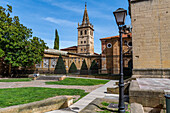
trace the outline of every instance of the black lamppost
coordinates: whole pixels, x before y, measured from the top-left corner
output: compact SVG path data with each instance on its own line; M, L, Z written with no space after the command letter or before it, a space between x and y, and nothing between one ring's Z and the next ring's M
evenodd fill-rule
M122 35L123 31L122 26L124 25L126 16L127 14L127 10L122 9L124 8L120 8L118 9L114 12L113 13L115 17L116 21L117 24L119 28L120 40L120 72L119 87L119 106L118 104L119 110L118 108L119 113L125 113L125 109L124 98L124 87L123 72L123 59L122 44Z

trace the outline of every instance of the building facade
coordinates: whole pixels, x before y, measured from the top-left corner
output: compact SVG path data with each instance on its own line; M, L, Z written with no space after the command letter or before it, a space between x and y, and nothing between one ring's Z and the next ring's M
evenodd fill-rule
M91 64L94 59L98 64L99 67L100 65L100 55L86 55L74 53L70 53L66 51L62 51L53 49L47 49L49 50L45 50L44 55L43 61L41 63L37 64L36 65L36 71L40 73L49 73L53 74L55 70L55 67L57 63L59 56L61 55L63 59L66 69L66 71L67 73L72 63L74 62L77 68L77 70L80 70L82 65L83 60L85 60L87 65L88 69L90 69Z
M170 25L170 0L130 0L130 5L131 13L130 11L131 16L131 20L133 28L132 32L133 40L132 38L133 46L133 74L134 76L153 77L170 77Z
M99 39L101 40L102 47L101 50L102 48L101 61L101 73L117 74L121 73L119 72L120 70L120 63L119 65L120 57L120 52L119 52L120 50L119 35L117 36L115 36L103 38ZM124 63L123 61L124 72L127 76L128 75L130 74L130 70L132 69L131 65L132 61L132 37L131 33L129 34L124 34L122 35L123 39L123 57L124 57L123 59Z

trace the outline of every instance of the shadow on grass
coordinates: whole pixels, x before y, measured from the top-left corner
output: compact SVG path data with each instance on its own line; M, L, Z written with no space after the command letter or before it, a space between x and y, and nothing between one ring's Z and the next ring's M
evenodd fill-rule
M93 105L102 110L106 110L112 112L118 113L118 110L111 110L104 107L101 107L96 104L92 103L89 104Z

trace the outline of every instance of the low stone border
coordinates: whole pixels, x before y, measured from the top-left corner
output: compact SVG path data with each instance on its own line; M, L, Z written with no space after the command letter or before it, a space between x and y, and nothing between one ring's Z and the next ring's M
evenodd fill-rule
M72 96L59 96L50 98L40 101L38 101L26 104L18 105L5 108L1 108L0 111L0 113L41 113L50 111L55 110L62 108L65 108L69 106L73 103L73 99Z
M165 94L164 90L148 90L140 89L139 85L137 81L133 80L130 85L129 96L129 102L132 103L139 103L143 105L143 107L161 108L166 108L165 99L164 94L165 96Z
M118 85L111 87L107 87L107 93L112 94L119 94L119 86ZM125 83L124 86L124 94L128 95L129 93L129 89L130 83Z
M142 105L137 103L131 103L131 108L130 113L144 113L144 110Z

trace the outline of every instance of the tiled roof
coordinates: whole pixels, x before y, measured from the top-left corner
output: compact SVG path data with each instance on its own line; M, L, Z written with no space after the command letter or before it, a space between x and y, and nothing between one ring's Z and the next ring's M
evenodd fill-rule
M45 49L44 52L46 54L50 54L59 55L62 54L60 55L65 55L65 56L69 53L64 51L53 49Z
M104 40L116 38L119 38L119 35L115 36L114 36L103 38L99 39L101 40ZM122 34L122 37L125 38L130 36L131 37L132 37L132 33L128 33L130 34Z
M71 47L60 49L61 51L68 50L77 50L77 46L71 46Z
M94 55L101 55L99 54L94 52Z

